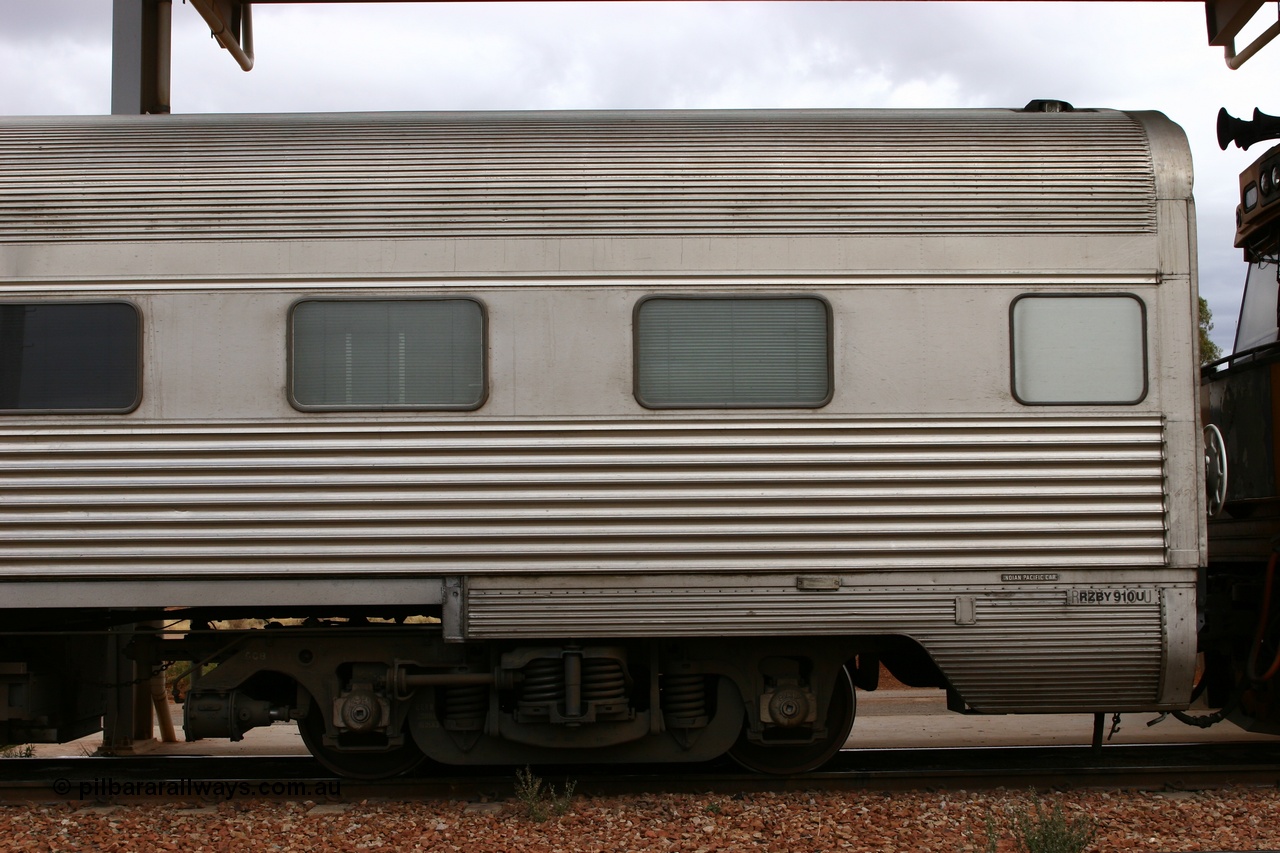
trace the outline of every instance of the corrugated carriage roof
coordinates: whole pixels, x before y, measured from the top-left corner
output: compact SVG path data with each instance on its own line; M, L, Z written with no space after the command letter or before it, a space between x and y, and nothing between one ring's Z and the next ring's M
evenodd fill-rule
M1137 233L1155 229L1155 188L1150 150L1140 123L1122 112L1028 113L1010 110L940 111L747 111L350 114L327 115L112 117L0 121L0 243L567 236Z

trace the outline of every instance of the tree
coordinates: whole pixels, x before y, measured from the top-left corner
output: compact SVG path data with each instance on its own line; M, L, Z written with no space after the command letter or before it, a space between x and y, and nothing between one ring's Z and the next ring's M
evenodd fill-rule
M1214 327L1211 310L1205 298L1201 296L1199 300L1199 342L1200 364L1206 364L1222 357L1222 349L1210 339L1209 333Z

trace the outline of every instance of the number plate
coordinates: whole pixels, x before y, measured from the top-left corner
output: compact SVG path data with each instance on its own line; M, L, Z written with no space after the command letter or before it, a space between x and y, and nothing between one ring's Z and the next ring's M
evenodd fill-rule
M1106 606L1151 604L1155 602L1155 590L1148 588L1101 588L1097 589L1068 589L1068 605L1091 605Z

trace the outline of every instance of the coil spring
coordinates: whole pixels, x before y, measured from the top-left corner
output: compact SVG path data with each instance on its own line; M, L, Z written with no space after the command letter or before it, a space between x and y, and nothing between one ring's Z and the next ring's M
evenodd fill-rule
M521 701L532 703L555 703L563 699L565 691L563 662L559 659L542 658L533 660L523 668L524 679L522 684Z
M488 688L482 685L447 687L444 692L444 718L446 722L458 724L472 722L485 716L488 704Z
M707 715L706 680L704 676L699 674L663 674L662 679L661 705L664 713L671 716L685 718L703 717Z
M613 703L626 701L626 676L621 662L611 658L590 658L583 661L582 672L582 698L586 701Z

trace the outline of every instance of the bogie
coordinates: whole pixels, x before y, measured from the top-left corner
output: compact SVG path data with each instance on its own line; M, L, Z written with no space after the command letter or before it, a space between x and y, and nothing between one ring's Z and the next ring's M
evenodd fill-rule
M311 752L334 771L366 779L408 771L424 757L443 764L580 763L707 761L728 752L743 763L770 772L793 772L818 766L843 745L853 721L853 687L841 661L851 658L850 647L825 640L727 643L717 641L509 644L446 644L436 628L392 625L345 629L340 640L307 626L234 632L234 639L212 630L143 644L150 655L212 658L217 665L195 676L185 700L187 738L218 737L241 738L250 728L295 719Z

